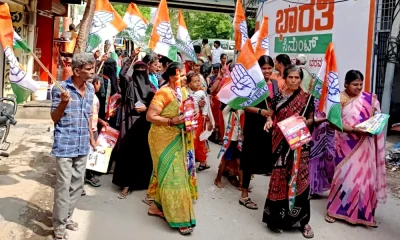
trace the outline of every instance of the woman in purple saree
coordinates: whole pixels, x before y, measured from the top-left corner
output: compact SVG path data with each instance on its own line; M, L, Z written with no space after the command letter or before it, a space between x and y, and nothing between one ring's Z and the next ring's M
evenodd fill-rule
M332 223L338 220L346 221L351 224L376 227L376 223L374 217L378 201L384 203L387 197L386 188L385 146L385 142L383 133L379 135L370 135L361 129L354 127L367 120L374 115L375 112L380 112L379 102L375 95L362 91L363 87L363 77L362 73L356 70L351 70L346 74L345 81L345 91L341 93L343 132L336 131L335 141L336 143L336 156L335 161L336 165L335 174L331 186L331 190L328 201L326 221Z

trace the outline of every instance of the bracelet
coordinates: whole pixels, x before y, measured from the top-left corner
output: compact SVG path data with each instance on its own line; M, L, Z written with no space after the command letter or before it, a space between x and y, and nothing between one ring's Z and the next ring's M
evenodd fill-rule
M168 121L168 126L172 126L172 119L169 118Z
M261 115L262 111L263 110L259 108L258 110L258 114Z

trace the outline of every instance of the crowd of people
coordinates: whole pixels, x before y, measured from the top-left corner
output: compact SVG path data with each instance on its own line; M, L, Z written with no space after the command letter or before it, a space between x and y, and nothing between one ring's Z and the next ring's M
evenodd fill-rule
M242 109L234 109L218 100L217 94L229 79L229 74L235 66L220 49L216 41L214 53L205 39L201 49L196 48L198 61L174 62L164 56L150 54L138 61L138 50L132 51L132 56L123 58L114 53L104 57L87 53L75 54L72 59L72 77L60 83L64 90L53 88L51 117L55 124L53 154L56 158L57 168L53 217L54 232L57 239L67 239L67 230L78 230L78 225L71 218L79 197L84 194L84 181L95 187L102 185L94 172L85 170L89 147L96 148L96 138L101 127L111 127L120 131L119 139L111 155L109 173L114 173L112 182L122 190L117 197L124 200L132 191L147 190L142 201L149 205L148 215L165 219L169 226L176 229L183 235L191 234L197 223L193 203L199 197L196 172L208 170L207 155L210 150L209 141L221 146L218 156L220 163L214 183L218 188L223 188L222 177L228 178L229 183L240 190L239 204L250 210L257 210L259 205L250 198L250 183L255 174L270 176L270 183L264 207L263 220L271 231L279 233L292 227L299 227L305 238L314 238L314 233L309 223L311 216L310 199L317 198L330 189L327 207L326 221L332 223L338 220L352 224L377 227L374 217L378 201L384 202L386 198L386 185L383 135L370 135L355 126L380 111L379 103L375 95L363 91L363 73L352 69L346 74L344 88L341 97L343 132L327 122L327 116L318 110L319 101L301 89L302 80L309 74L305 66L307 59L301 55L293 65L290 57L284 54L276 56L262 56L258 61L270 93L268 98L255 106ZM294 197L294 206L289 208L288 189L296 156L276 124L296 114L303 115L305 123L312 133L312 141L301 148L299 169L297 176L297 191ZM181 113L180 104L188 98L193 98L198 126L194 131L185 131L185 117ZM121 105L116 115L105 121L106 98L116 93L121 93ZM102 66L101 61L105 61L102 74L96 76L95 71ZM181 94L176 91L178 83L182 85Z

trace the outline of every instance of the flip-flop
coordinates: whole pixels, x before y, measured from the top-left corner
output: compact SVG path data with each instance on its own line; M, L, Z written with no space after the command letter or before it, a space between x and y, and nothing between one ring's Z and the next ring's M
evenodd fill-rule
M122 191L118 196L118 198L121 199L126 199L126 198L130 193L130 191L129 191L124 195L123 196Z
M157 217L162 219L165 220L165 217L163 213L161 211L161 214L154 213L148 212L148 215L153 217Z
M301 228L302 233L305 238L309 239L314 238L314 233L311 227L311 226L308 225L309 229L307 231L306 227ZM309 231L307 232L311 234L307 235L306 234L306 233L304 232Z
M184 236L189 235L193 232L193 228L186 228L188 229L184 231L182 230L180 229L182 228L178 228L179 233Z
M141 200L143 201L141 202L143 202L148 205L150 206L153 202L154 204L154 199L150 199L146 198Z
M335 223L336 221L337 220L327 215L325 217L325 221L329 223Z
M211 168L211 166L207 165L203 166L205 165L201 165L196 169L200 172Z

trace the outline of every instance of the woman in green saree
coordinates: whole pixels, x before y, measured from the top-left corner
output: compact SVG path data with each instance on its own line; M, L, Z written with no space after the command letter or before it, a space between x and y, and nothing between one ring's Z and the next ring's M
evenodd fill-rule
M191 133L182 133L184 116L180 114L179 108L183 93L184 89L179 88L180 82L184 76L184 72L181 73L182 66L178 63L171 63L162 77L167 83L157 91L150 105L147 115L147 120L152 123L149 133L149 145L153 161L153 168L154 172L153 177L157 180L156 194L154 203L150 206L148 214L154 216L165 218L170 227L178 229L183 236L191 233L196 224L193 206L193 201L197 199L197 188L194 164L194 154L190 154L193 150L193 139Z

